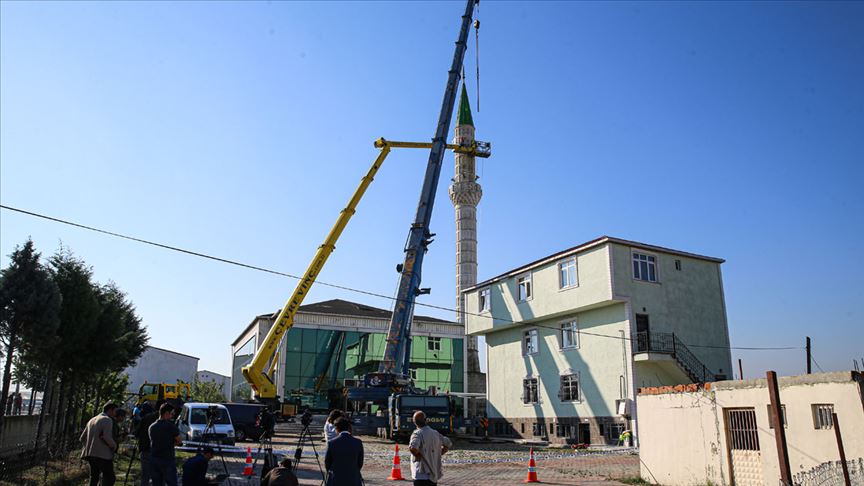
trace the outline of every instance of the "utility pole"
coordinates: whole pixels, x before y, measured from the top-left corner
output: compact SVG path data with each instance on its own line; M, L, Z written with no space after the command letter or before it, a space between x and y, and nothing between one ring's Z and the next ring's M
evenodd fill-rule
M789 486L793 484L784 427L783 424L782 409L779 394L779 388L775 371L768 371L766 375L773 417L775 437L782 485Z
M851 486L851 482L847 465L845 454L838 418L836 413L832 413L832 421L835 432L843 474L844 480L846 486Z
M742 359L740 358L738 359L739 373L739 379L743 381L744 379L743 374Z
M812 362L811 347L811 339L808 335L806 338L806 373L811 375L812 371L811 364Z

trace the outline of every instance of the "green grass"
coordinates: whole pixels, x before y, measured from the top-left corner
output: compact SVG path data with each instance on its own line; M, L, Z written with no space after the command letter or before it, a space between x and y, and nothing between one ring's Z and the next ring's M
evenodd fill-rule
M626 484L633 485L650 485L654 484L645 480L638 476L631 476L629 477L619 478L615 478L615 482L616 481Z

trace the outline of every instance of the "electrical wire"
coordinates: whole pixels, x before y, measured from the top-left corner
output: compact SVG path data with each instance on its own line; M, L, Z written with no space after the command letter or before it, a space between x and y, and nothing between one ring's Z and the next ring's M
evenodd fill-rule
M115 232L18 208L0 204L0 208L42 219L148 245L235 266L298 280L303 277L292 274L267 268L177 247ZM443 306L414 301L414 305L463 315L496 320L517 324L521 322L509 318L497 317L486 314L463 311ZM359 294L395 301L404 300L387 295L337 284L316 280L316 284ZM791 350L804 349L800 346L778 347L744 347L703 345L684 343L687 347L694 347L714 349L747 350ZM632 341L633 338L589 332L579 329L578 334L619 340ZM559 331L559 328L540 324L525 323L534 327L550 329Z
M810 358L819 370L819 371L824 373L824 371L822 368L815 359L815 358L812 353L812 351L811 350L810 357Z

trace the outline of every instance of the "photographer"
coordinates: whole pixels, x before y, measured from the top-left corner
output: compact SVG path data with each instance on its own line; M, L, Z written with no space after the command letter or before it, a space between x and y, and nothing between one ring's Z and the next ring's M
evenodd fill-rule
M153 423L148 429L151 446L151 460L150 469L153 486L177 486L177 476L174 447L181 444L180 434L176 425L173 421L174 407L168 403L163 403L159 410L159 420Z

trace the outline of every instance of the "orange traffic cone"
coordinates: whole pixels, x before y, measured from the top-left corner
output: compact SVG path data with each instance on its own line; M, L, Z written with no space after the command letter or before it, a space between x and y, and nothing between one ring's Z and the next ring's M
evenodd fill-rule
M254 476L254 472L252 466L253 462L251 452L251 447L247 447L247 454L245 463L245 467L243 472L243 476Z
M401 473L401 463L399 455L399 448L397 443L395 447L393 463L390 475L386 480L405 480Z
M542 481L539 481L536 470L536 465L534 456L533 447L530 450L530 456L528 466L528 472L527 477L524 483L539 483Z

